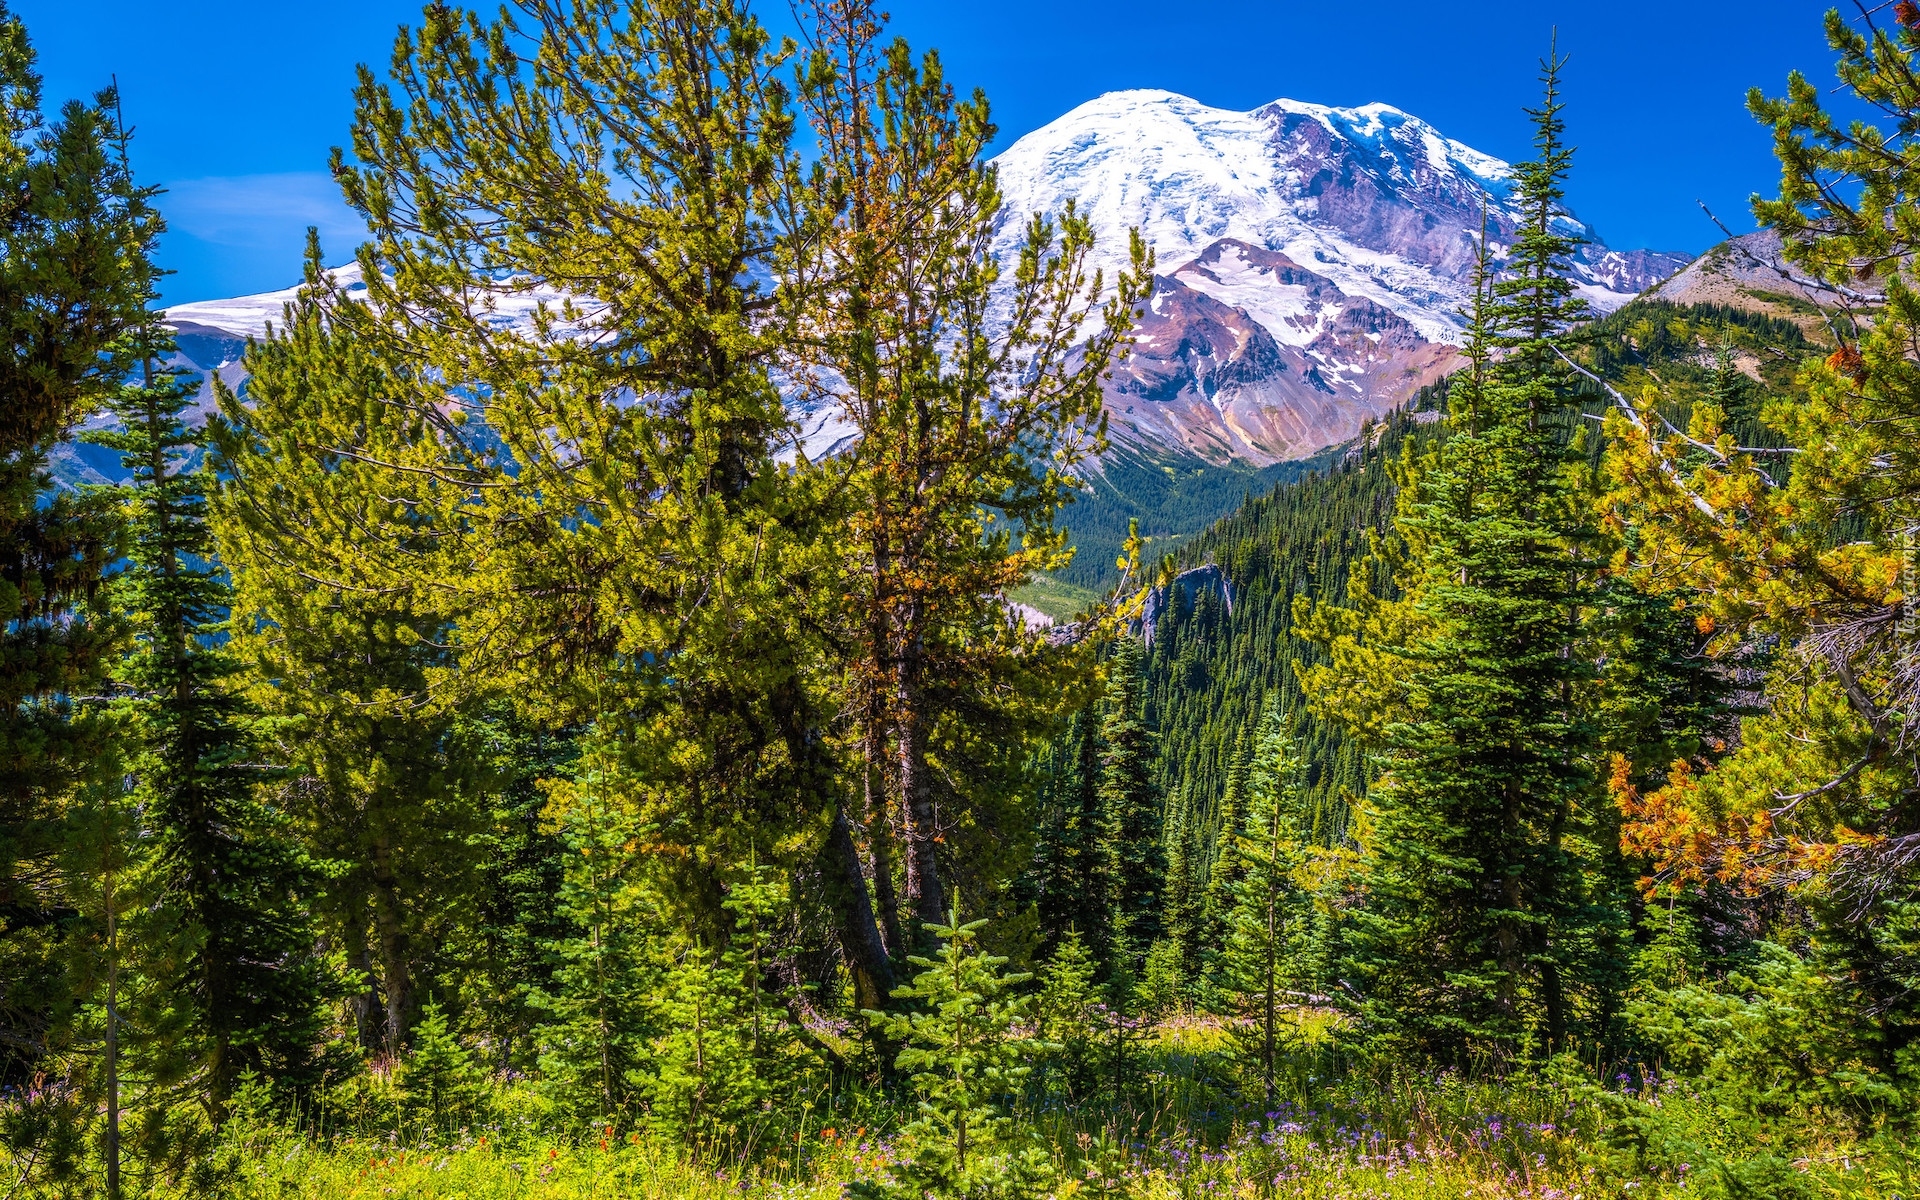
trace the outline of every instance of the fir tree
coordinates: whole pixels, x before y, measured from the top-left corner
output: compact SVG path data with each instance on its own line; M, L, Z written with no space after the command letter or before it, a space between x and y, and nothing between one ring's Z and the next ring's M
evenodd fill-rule
M146 261L162 228L148 190L134 186L123 155L118 100L112 92L69 103L51 121L43 110L35 56L22 21L0 5L0 317L8 347L0 357L0 661L0 826L0 1075L8 1085L19 1086L49 1066L45 1056L59 1044L73 989L56 953L73 900L62 895L64 808L74 788L111 755L101 723L76 718L75 701L95 693L112 658L117 632L97 593L116 552L111 498L56 488L48 464L53 451L96 409L131 366L126 334L142 321L149 277Z
M1201 841L1201 816L1195 810L1190 787L1183 788L1167 832L1167 875L1163 888L1167 958L1176 982L1176 989L1182 997L1190 998L1201 977L1206 876Z
M1095 698L1071 717L1064 739L1053 747L1046 795L1035 845L1034 885L1043 947L1058 947L1068 935L1075 935L1097 962L1104 961L1108 946L1111 876L1100 795L1101 761L1099 698Z
M515 713L508 704L494 704L475 714L462 714L454 742L486 763L487 790L492 799L491 826L482 868L482 895L478 906L479 952L468 991L476 997L480 1019L497 1046L496 1066L524 1071L532 1066L532 1035L541 1018L533 997L552 991L556 957L552 948L572 932L558 901L566 866L565 845L543 814L547 803L546 781L568 777L578 753L578 738L572 730L550 730Z
M1310 850L1304 841L1309 814L1303 788L1303 764L1297 756L1277 702L1270 701L1257 735L1244 820L1227 849L1243 864L1228 921L1225 973L1230 990L1254 1008L1254 1029L1247 1041L1250 1056L1258 1063L1266 1112L1274 1109L1276 1068L1285 1035L1280 1026L1283 995L1298 983L1305 949L1311 938L1312 904L1299 879Z
M108 403L117 427L87 434L87 440L119 452L132 480L116 490L128 530L127 564L111 581L111 598L131 629L134 642L114 672L130 740L129 775L151 827L165 887L158 901L178 913L174 990L167 1000L184 1011L177 1054L203 1072L206 1104L217 1122L241 1073L256 1070L286 1087L299 1085L313 1062L326 975L316 954L308 899L318 880L288 837L283 816L263 802L263 786L273 775L258 764L259 720L232 678L240 668L226 646L231 591L214 556L206 503L215 478L200 459L208 439L185 418L198 382L161 366L173 346L156 313L134 337L142 364L137 381L123 385Z
M1571 157L1563 139L1557 56L1543 63L1544 102L1534 111L1536 158L1516 168L1516 203L1523 216L1498 279L1482 253L1469 325L1468 367L1450 388L1448 437L1402 487L1395 528L1409 549L1401 641L1391 649L1407 667L1383 692L1400 697L1385 715L1386 774L1369 795L1378 815L1369 840L1369 903L1353 922L1355 969L1366 982L1368 1019L1383 1037L1403 1037L1444 1060L1459 1061L1481 1052L1507 1057L1531 1043L1550 1052L1566 1047L1579 980L1568 978L1595 950L1586 893L1595 807L1591 723L1580 705L1593 669L1581 642L1594 571L1566 422L1571 388L1559 341L1584 310L1566 270L1575 243L1563 221L1561 188Z
M961 1200L1038 1195L1044 1190L1050 1165L1044 1152L1027 1145L1005 1110L1008 1097L1017 1093L1029 1072L1019 1029L1027 1021L1033 998L1012 991L1031 976L1003 972L1007 959L982 952L976 945L984 920L961 924L956 909L949 921L932 930L942 944L934 960L916 956L911 961L921 969L910 986L897 990L895 998L916 1006L902 1015L869 1011L867 1015L891 1040L903 1044L896 1065L910 1074L920 1101L919 1116L900 1131L907 1156L891 1167L884 1182L854 1181L848 1193L871 1200L918 1200L925 1196Z
M1131 956L1136 963L1163 931L1161 892L1167 869L1160 794L1152 778L1156 742L1142 711L1140 646L1129 638L1117 642L1109 666L1109 681L1101 736L1102 752L1099 798L1104 822L1105 853L1111 874L1111 925L1114 957Z
M791 908L786 886L765 865L749 862L732 882L725 903L736 922L730 939L718 952L696 944L678 947L677 960L663 975L657 1024L664 1031L655 1048L650 1106L652 1124L697 1152L730 1155L773 1140L768 1125L778 1120L814 1061L790 1015L778 981L776 927Z
M450 1137L462 1129L480 1124L488 1112L491 1100L489 1081L469 1050L461 1043L441 1005L430 1000L422 1008L421 1018L411 1047L400 1060L394 1077L403 1118L423 1126L435 1137Z
M1095 981L1097 965L1077 931L1069 930L1040 970L1036 1010L1037 1027L1041 1040L1056 1048L1049 1052L1052 1069L1048 1080L1071 1101L1084 1101L1095 1087L1102 1004Z
M546 1011L538 1033L543 1085L559 1102L607 1123L630 1124L644 1099L650 1040L657 1034L654 997L661 994L659 897L648 886L640 864L627 849L646 831L621 787L626 775L617 764L618 741L595 729L583 737L579 766L571 778L552 782L548 812L566 849L566 868L558 906L569 925L569 936L554 942L553 991L534 994L530 1002Z
M1228 929L1236 888L1244 872L1244 863L1233 850L1234 840L1243 825L1252 766L1251 751L1244 733L1236 741L1228 770L1213 842L1201 915L1201 944L1209 965L1224 944Z

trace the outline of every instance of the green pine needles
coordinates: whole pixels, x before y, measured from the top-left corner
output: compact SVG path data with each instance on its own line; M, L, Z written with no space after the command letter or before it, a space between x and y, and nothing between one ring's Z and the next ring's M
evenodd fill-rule
M949 922L931 929L942 945L934 958L909 958L920 970L910 985L896 990L893 997L911 1007L900 1013L869 1011L866 1016L885 1039L902 1043L895 1066L908 1073L919 1101L918 1116L900 1131L905 1155L883 1182L850 1184L850 1193L866 1200L918 1200L929 1195L946 1200L992 1200L1039 1195L1050 1176L1050 1160L1018 1130L1006 1111L1032 1068L1025 1061L1029 1054L1048 1047L1021 1036L1033 999L1015 990L1032 976L1002 971L1008 959L983 952L976 943L985 920L960 923L957 902ZM1071 987L1078 983L1078 970L1058 987Z
M199 382L158 365L171 350L171 336L155 319L138 333L140 375L108 400L118 426L86 435L86 440L119 452L132 480L115 490L127 533L126 567L110 579L110 595L128 623L132 642L117 667L114 709L124 716L131 751L126 775L148 824L165 906L176 915L172 948L155 955L171 972L172 1002L181 1006L175 1071L205 1073L209 1106L217 1117L242 1072L252 1070L292 1088L311 1070L329 975L315 949L315 931L304 899L317 885L316 869L286 837L285 817L267 801L266 786L277 774L260 762L261 719L235 681L243 666L226 648L232 591L215 556L206 510L215 479L203 459L208 435L187 418Z
M1244 1038L1245 1052L1258 1063L1265 1112L1276 1106L1276 1072L1289 1033L1282 1025L1281 1010L1289 1006L1301 982L1312 980L1307 958L1313 939L1314 905L1305 882L1311 849L1306 837L1308 812L1303 785L1304 762L1297 756L1277 702L1270 701L1257 735L1244 822L1226 849L1241 866L1227 923L1228 936L1224 964L1228 989L1253 1012L1252 1033Z
M819 1069L819 1059L794 1021L777 973L777 932L790 907L787 884L764 864L749 862L731 883L724 905L735 920L731 936L718 952L693 942L670 949L671 964L663 975L657 1019L662 1036L653 1053L657 1065L649 1089L650 1122L677 1141L720 1158L772 1140L791 1110L789 1102Z
M1759 210L1859 324L1647 299L1596 322L1583 306L1557 53L1544 61L1532 152L1485 214L1456 371L1171 555L1129 524L1122 586L1071 632L1029 626L1010 597L1070 567L1070 503L1145 461L1105 438L1109 380L1153 281L1146 244L1096 248L1090 208L1005 212L988 103L886 31L871 0L802 4L803 45L774 36L744 0L524 0L482 15L435 3L354 90L355 123L333 173L368 228L354 273L327 269L314 237L296 299L244 353L245 389L187 374L156 300L154 192L135 186L114 96L44 114L22 25L0 18L0 628L0 1191L25 1198L418 1189L792 1195L838 1185L867 1200L1282 1193L1876 1195L1911 1178L1920 1113L1920 808L1907 715L1920 709L1912 614L1920 501L1916 3L1829 23L1845 82L1904 122L1893 135L1835 123L1805 79L1754 110L1775 129L1788 187ZM83 422L125 482L77 491L53 483ZM827 453L811 438L829 414L848 433Z
M1515 168L1515 200L1523 215L1506 260L1495 268L1483 245L1468 324L1467 368L1451 382L1446 439L1406 465L1392 529L1404 552L1398 574L1400 624L1380 639L1390 659L1377 694L1392 699L1378 720L1381 777L1368 793L1374 823L1365 843L1368 902L1354 916L1347 954L1375 1034L1451 1063L1566 1049L1582 1017L1605 1019L1606 997L1585 994L1587 956L1600 952L1610 930L1594 927L1589 891L1610 886L1605 850L1585 835L1601 817L1591 714L1583 703L1596 672L1587 648L1597 565L1591 549L1593 518L1576 481L1574 375L1563 359L1570 326L1585 313L1567 270L1576 242L1566 231L1561 188L1570 160L1560 114L1557 56L1543 63L1544 100L1534 117L1536 158Z

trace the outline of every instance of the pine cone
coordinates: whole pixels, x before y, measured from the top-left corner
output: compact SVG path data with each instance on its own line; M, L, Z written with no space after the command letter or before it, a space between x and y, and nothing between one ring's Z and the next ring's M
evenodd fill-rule
M1894 9L1896 19L1904 26L1910 30L1920 28L1920 5L1916 5L1912 0L1899 0Z

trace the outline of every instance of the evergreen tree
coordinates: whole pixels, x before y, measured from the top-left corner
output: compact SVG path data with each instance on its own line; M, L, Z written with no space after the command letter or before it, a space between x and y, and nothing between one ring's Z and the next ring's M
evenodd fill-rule
M1102 1005L1095 981L1097 964L1077 932L1069 929L1040 970L1035 1014L1040 1039L1052 1046L1049 1081L1071 1101L1085 1101L1096 1083Z
M1483 251L1469 324L1468 366L1450 388L1448 436L1401 489L1395 529L1408 547L1404 641L1388 644L1407 669L1382 692L1399 696L1382 725L1387 773L1369 794L1378 816L1368 844L1369 903L1353 923L1354 966L1366 986L1366 1015L1378 1034L1456 1063L1481 1052L1510 1057L1529 1041L1550 1053L1568 1045L1582 982L1603 989L1620 984L1582 969L1604 932L1591 927L1588 900L1595 814L1591 724L1581 705L1592 670L1581 639L1595 565L1588 559L1588 521L1570 469L1576 452L1566 427L1572 386L1559 347L1569 325L1584 312L1566 268L1575 243L1562 219L1562 185L1572 154L1563 142L1557 56L1543 63L1544 102L1534 111L1536 158L1516 168L1515 203L1523 214L1502 273L1495 279Z
M1074 468L1104 447L1100 382L1147 285L1148 256L1136 235L1132 268L1110 281L1089 267L1093 228L1070 204L1058 215L1033 214L1005 266L992 246L1003 212L996 174L983 155L995 134L984 97L957 98L937 54L913 55L905 41L879 42L881 16L871 0L814 4L813 54L801 72L799 95L821 153L817 187L831 230L803 259L819 299L796 314L812 375L858 436L824 464L848 506L841 556L848 704L868 782L867 839L883 866L896 829L903 849L901 896L923 927L944 921L953 882L989 898L1018 859L1004 855L1011 835L1034 824L1016 805L1028 793L1020 773L1061 699L1059 659L1079 655L1009 617L1008 594L1071 557L1055 518L1081 487ZM894 893L892 879L874 880L884 911Z
M312 1066L327 976L316 954L308 900L318 879L286 834L285 818L262 800L271 773L258 764L259 720L232 678L240 668L226 646L230 589L216 560L207 520L207 495L215 480L201 459L207 435L186 421L198 382L161 365L172 350L171 336L154 314L134 336L142 366L137 381L123 385L108 402L116 427L87 433L87 440L119 452L132 480L116 490L128 531L126 567L111 580L111 598L131 629L134 641L114 672L130 741L129 776L153 837L165 888L158 901L178 914L169 1002L184 1011L176 1054L202 1076L205 1104L217 1123L242 1072L258 1071L285 1087L298 1086Z
M697 1152L732 1155L776 1139L769 1125L781 1118L815 1061L791 1017L778 983L776 928L790 907L786 886L766 866L750 862L731 883L725 904L736 920L730 939L718 952L696 944L677 948L677 960L663 975L657 1026L664 1031L655 1049L650 1109L652 1124Z
M1824 359L1798 346L1797 376L1762 371L1773 394L1760 405L1730 371L1703 389L1663 372L1636 395L1610 387L1607 515L1633 531L1621 566L1684 613L1709 651L1733 669L1748 668L1758 647L1778 656L1764 683L1764 710L1743 722L1723 761L1615 762L1614 794L1625 814L1622 842L1646 869L1647 925L1668 938L1698 927L1711 941L1668 956L1660 971L1679 986L1634 1004L1633 1024L1670 1055L1688 1055L1768 1150L1717 1168L1729 1187L1792 1176L1781 1101L1790 1089L1835 1121L1875 1127L1889 1111L1839 1079L1875 1078L1877 1095L1914 1094L1920 1015L1912 980L1920 936L1920 879L1908 850L1920 835L1908 718L1920 696L1913 664L1915 531L1920 528L1920 462L1913 454L1920 402L1912 352L1920 315L1914 272L1917 99L1910 83L1920 42L1920 9L1905 0L1891 9L1825 17L1846 108L1886 114L1884 126L1835 112L1818 83L1794 72L1782 97L1750 92L1749 109L1770 131L1782 169L1779 195L1754 201L1755 218L1780 234L1783 256L1825 311ZM1733 939L1753 939L1722 981L1683 985ZM1797 1066L1785 1073L1755 1035L1792 1050ZM1746 898L1731 929L1707 930L1727 913L1729 893ZM1911 1140L1913 1105L1904 1102L1898 1136ZM1641 782L1666 768L1660 787Z
M1200 941L1211 972L1211 962L1225 942L1237 886L1244 873L1244 863L1233 850L1234 840L1244 823L1252 767L1251 750L1243 733L1236 742L1223 793L1202 902Z
M524 1071L532 1068L532 1035L542 1018L533 998L553 990L557 961L552 947L570 936L571 928L558 902L566 867L565 845L545 817L546 781L568 777L578 753L578 738L572 731L546 729L514 712L508 704L496 703L476 713L462 713L453 743L485 761L486 790L492 799L490 830L482 863L477 945L462 989L478 1011L478 1020L496 1047L496 1066Z
M80 1053L75 1111L65 1114L77 1140L86 1132L95 1133L108 1196L122 1195L123 1169L129 1161L147 1166L178 1166L158 1143L175 1133L161 1103L153 1103L152 1084L170 1075L171 1056L147 1052L170 1045L172 1032L159 1017L178 1010L165 995L170 986L166 950L177 943L175 914L159 902L165 885L137 798L125 785L124 737L108 736L96 775L75 791L67 806L62 866L71 881L65 890L82 930L69 942L68 1002L76 1006L63 1042ZM39 1148L15 1146L16 1151L49 1154L52 1177L63 1182L76 1161L57 1144ZM107 712L103 723L109 735L124 734L124 713ZM81 1105L96 1108L99 1125L92 1129Z
M1299 879L1310 855L1305 840L1309 815L1303 785L1303 764L1297 756L1277 702L1270 701L1257 735L1244 821L1227 848L1243 865L1229 916L1224 966L1228 987L1254 1010L1254 1030L1246 1040L1250 1055L1259 1065L1266 1112L1274 1109L1276 1065L1284 1048L1280 1012L1283 994L1297 987L1311 934L1312 902Z
M253 703L272 717L273 754L289 770L279 800L308 847L336 866L315 907L353 974L352 1017L361 1046L394 1055L404 1048L422 997L435 994L457 1006L453 959L463 944L481 940L482 860L490 833L486 737L469 722L472 739L461 738L463 700L476 715L488 698L449 684L455 630L442 609L410 590L366 587L340 563L367 528L393 516L393 480L318 448L350 428L364 458L396 453L409 435L404 368L379 355L353 329L329 326L311 301L295 306L284 329L248 350L248 403L226 391L215 430L217 468L224 479L209 515L235 590L235 653L251 666ZM431 540L430 521L395 516L409 549ZM309 238L307 272L312 285L322 278L317 240Z
M1102 751L1099 799L1103 818L1105 854L1111 875L1110 918L1114 959L1129 957L1137 963L1163 931L1161 893L1167 870L1161 796L1152 776L1156 744L1142 712L1141 650L1135 641L1123 638L1116 645L1109 663L1109 679L1101 737Z
M315 312L311 335L299 317L278 339L313 424L273 423L265 438L327 466L274 499L282 507L338 490L346 501L339 519L317 504L314 574L359 594L387 598L433 626L453 671L437 680L466 694L508 694L551 726L596 725L601 737L628 743L609 761L652 839L627 853L690 936L713 946L726 934L725 873L755 845L778 848L789 871L820 864L842 876L825 884L845 906L857 949L877 945L866 889L846 885L847 855L818 853L799 832L843 827L814 819L843 805L831 730L838 716L823 634L839 617L821 473L781 461L795 439L773 372L793 366L787 288L802 286L798 238L818 227L796 148L781 48L739 0L630 6L540 0L485 16L433 5L398 47L386 74L361 74L351 146L335 158L334 175L370 230L360 253L366 295L318 277L301 304ZM527 322L494 319L503 304L533 309ZM854 960L884 972L885 953Z
M18 1087L49 1066L46 1056L60 1044L74 986L61 965L62 926L73 910L60 866L65 803L91 769L109 759L108 732L100 723L76 718L75 701L96 692L117 643L113 621L97 602L101 580L116 555L111 498L54 488L49 456L116 386L131 364L126 334L143 320L148 278L144 262L162 228L147 190L133 185L122 150L118 98L111 92L66 104L54 120L45 115L33 51L23 21L0 5L0 308L7 349L0 356L0 662L0 900L0 1081Z
M1190 997L1201 978L1205 888L1207 880L1201 842L1201 818L1192 801L1191 787L1183 788L1178 803L1174 806L1167 834L1167 874L1163 889L1164 900L1166 957L1181 997Z
M421 1018L412 1046L399 1060L394 1079L404 1121L423 1127L436 1137L448 1137L482 1122L489 1111L491 1096L486 1075L459 1039L440 1004L430 1000L422 1006Z
M1101 761L1099 698L1095 697L1071 717L1064 738L1051 748L1046 797L1036 835L1034 885L1043 948L1057 948L1070 935L1077 937L1096 962L1105 961L1108 945L1111 878L1100 793Z
M538 1032L542 1085L559 1103L600 1123L631 1124L644 1100L652 1039L657 1035L655 997L662 995L659 899L629 847L648 831L622 789L627 777L617 762L618 742L597 729L584 735L578 767L572 777L550 784L549 812L566 849L566 871L558 902L570 933L550 947L557 960L551 993L535 993L531 1002L546 1013Z
M948 921L932 931L942 944L935 959L910 958L921 969L910 986L897 990L895 999L916 1004L913 1010L898 1015L869 1010L868 1015L888 1039L903 1044L896 1065L909 1073L920 1100L919 1116L900 1131L906 1154L882 1182L854 1181L848 1193L871 1200L919 1200L930 1195L945 1200L982 1200L1038 1195L1044 1191L1050 1164L1044 1152L1028 1145L1005 1111L1007 1099L1018 1092L1031 1068L1023 1063L1028 1047L1018 1032L1028 1018L1033 998L1011 991L1032 976L1002 972L1007 959L982 952L976 944L984 921L959 923L957 909Z

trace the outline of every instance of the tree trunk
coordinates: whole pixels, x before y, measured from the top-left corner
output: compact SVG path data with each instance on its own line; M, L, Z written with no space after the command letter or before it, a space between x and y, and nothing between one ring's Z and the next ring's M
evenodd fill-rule
M104 895L106 912L107 976L105 1050L107 1125L105 1134L106 1192L108 1200L120 1200L120 1116L117 988L119 968L117 945L117 915L113 873L110 868L105 877Z
M365 989L348 997L348 1007L353 1019L356 1042L362 1048L370 1051L377 1048L383 1040L376 1034L375 995L380 985L374 970L367 935L366 897L356 890L349 894L345 906L343 924L346 962L354 978L365 982Z
M1546 1010L1546 1029L1547 1051L1550 1056L1565 1048L1567 1033L1563 981L1557 964L1546 960L1541 966L1541 975L1544 1005Z
M397 1055L404 1047L412 1005L412 982L410 968L410 948L391 860L391 846L383 834L374 840L373 871L375 916L385 985L386 1011L385 1041L389 1053Z
M824 864L839 881L840 940L854 979L857 1003L863 1010L883 1008L893 988L891 961L875 921L851 827L842 805L836 805L829 831Z
M1263 1073L1265 1113L1275 1109L1275 1076L1276 1004L1278 941L1277 903L1270 884L1268 900L1263 1021Z
M929 716L923 711L919 683L919 646L911 646L903 653L897 673L898 731L898 782L908 827L909 887L916 920L923 928L945 922L948 916L946 897L939 877L935 838L937 834L932 780L926 764Z
M866 803L866 829L871 852L873 881L879 912L879 926L888 957L893 958L904 954L899 917L899 904L893 877L893 831L881 762L884 754L880 720L877 712L870 714L863 763L863 779Z

